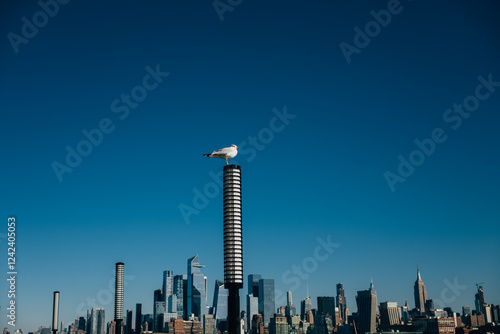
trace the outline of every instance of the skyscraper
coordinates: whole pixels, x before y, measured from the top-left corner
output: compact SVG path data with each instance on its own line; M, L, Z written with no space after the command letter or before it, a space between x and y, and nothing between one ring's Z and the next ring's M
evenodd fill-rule
M164 302L163 291L162 289L156 289L158 290L154 290L153 307L153 323L152 330L156 332L160 332L162 328L157 326L162 322L163 313L167 311L165 309L166 307L166 303ZM147 329L151 331L151 328Z
M84 317L80 317L75 321L76 329L77 330L81 330L86 331L86 321Z
M227 319L228 315L228 300L229 290L225 289L223 281L216 280L215 284L213 304L214 314L214 318L217 320L223 320Z
M241 186L241 166L231 164L223 167L223 218L224 240L224 282L225 288L229 290L228 299L228 334L238 334L240 331L240 314L239 310L240 304L239 291L243 286L243 258L242 235L242 209Z
M132 310L128 309L126 315L126 334L133 334L132 319L133 317Z
M340 317L341 319L344 324L347 320L346 312L347 304L345 296L344 288L342 283L338 283L336 286L337 294L336 301L336 305L339 309Z
M409 313L409 309L407 299L405 302L405 306L401 306L400 308L400 312L401 320L404 324L407 324L411 319Z
M158 301L164 301L163 294L163 290L161 289L156 289L158 290L154 290L154 294L153 303L157 302ZM154 304L153 305L154 307Z
M184 314L183 312L184 306L184 279L187 279L187 277L183 277L186 275L175 275L174 278L173 289L173 293L176 297L177 301L177 318L183 318Z
M484 307L486 303L485 302L483 287L478 285L477 286L477 292L475 295L475 304L476 312L477 314L481 313L484 314L485 312Z
M369 290L359 291L357 293L356 300L358 311L358 316L359 334L370 333L376 332L376 315L377 299L377 295L372 282L370 286Z
M142 305L141 303L137 303L136 306L136 313L135 330L135 334L142 334Z
M292 292L291 290L287 292L287 303L285 307L285 316L289 319L291 319L291 317L297 315L296 308L294 304L293 303L292 296Z
M121 331L121 327L123 318L123 298L124 276L124 263L120 262L115 264L115 297L114 318L116 326L115 327L115 333L118 333L118 331Z
M88 317L87 321L89 330L89 334L105 334L106 325L105 320L105 310L101 308L93 308L87 313Z
M427 299L427 295L425 286L423 281L421 278L420 272L418 266L417 267L417 280L415 281L414 290L415 306L420 312L421 313L425 313L425 302Z
M171 295L172 297L173 291L173 287L174 283L173 281L174 277L173 275L173 271L167 270L166 269L163 273L163 283L162 287L163 295L163 299L166 303L166 307L167 309L171 309L168 304L168 300ZM176 305L175 308L177 307Z
M201 321L203 321L203 315L207 313L207 296L206 292L207 288L206 283L206 279L199 269L205 267L199 264L199 260L198 255L196 255L189 259L187 263L188 279L187 286L188 290L187 295L187 314L188 318L192 313Z
M425 309L427 313L427 314L431 315L431 314L434 310L434 304L432 299L429 299L425 301Z
M183 275L183 280L182 278L183 286L183 319L186 320L188 319L188 280L187 275Z
M166 307L166 302L164 301L155 301L154 305L153 314L153 320L154 318L153 327L153 332L154 332L158 333L163 331L164 313L166 313L167 312Z
M250 274L248 277L248 283L247 306L247 330L251 332L252 326L252 320L254 315L259 314L259 304L258 300L259 294L259 280L261 279L261 275L254 274Z
M334 320L335 312L335 297L317 297L318 311L319 314L324 315L331 315Z
M305 320L307 313L307 312L312 310L312 304L311 297L308 295L305 299L301 301L301 319L304 320Z
M248 331L251 331L253 327L252 323L253 316L259 314L259 298L255 296L252 294L248 294L247 297L247 327Z
M258 296L259 303L259 313L262 315L264 324L266 326L268 326L271 318L273 317L276 309L275 306L275 302L274 279L259 279L259 298Z
M277 315L271 319L269 326L269 334L288 334L289 332L289 325L285 316L281 315Z
M401 323L401 318L397 303L398 302L383 302L381 303L380 304L380 313L381 325L384 326L389 326L399 324Z
M248 294L253 294L254 297L258 297L259 293L259 280L261 279L261 275L254 274L250 274L249 276L248 274Z

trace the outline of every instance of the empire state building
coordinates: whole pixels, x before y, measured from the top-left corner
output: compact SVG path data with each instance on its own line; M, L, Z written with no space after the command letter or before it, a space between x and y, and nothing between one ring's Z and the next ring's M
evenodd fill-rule
M414 290L415 306L420 312L421 313L425 313L425 302L427 299L427 295L425 286L423 281L421 278L420 272L417 265L417 280L415 281Z

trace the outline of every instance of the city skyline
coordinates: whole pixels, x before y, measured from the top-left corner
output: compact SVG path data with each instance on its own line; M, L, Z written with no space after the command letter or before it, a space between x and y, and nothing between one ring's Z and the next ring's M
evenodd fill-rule
M102 307L90 308L86 310L87 316L90 320L97 316L94 315L94 311L97 311L99 315L98 316L99 322L91 322L91 331L97 331L97 325L101 328L106 328L107 323L115 320L115 318L111 315L114 310L113 307L113 303L110 303L109 307ZM378 309L379 305L388 304L396 304L398 308L400 306L404 306L407 302L407 298L405 299L405 303L400 303L398 299L398 301L391 300L393 301L378 299L376 291L374 301L363 302L366 306L366 303L370 304L371 303ZM167 312L167 307L165 304L165 296L162 289L156 290L154 292L155 297L151 299L151 305L156 305L157 304L156 300L164 300L160 303L163 304L162 308ZM328 301L329 310L336 305L336 296L332 293L328 294L317 295L318 301L321 298ZM262 279L260 274L249 274L247 276L248 280L243 280L247 283L249 282L251 276L257 277L258 282L259 282L258 286L260 290L264 289L264 285L261 285L260 281L272 281L272 285L274 290L275 278L270 278ZM373 278L370 283L370 288L367 290L361 290L356 292L358 296L353 296L357 303L358 303L357 299L361 292L362 296L363 296L372 294L372 290L375 291ZM277 313L277 309L282 306L288 305L288 292L287 296L284 300L280 300L281 304L278 303L278 301L274 302L274 311L271 313L273 314ZM145 306L142 302L141 305L141 312L142 316L146 315L148 314L152 316L152 320L155 321L156 317L154 316L155 312L153 306L151 312L143 311L148 309L146 304L146 308L143 307ZM451 307L454 312L461 313L463 312L463 307L467 307L470 309L474 309L474 300L471 299L470 303L466 305L462 305L459 310L458 308ZM134 310L133 317L133 323L134 329L137 319L137 311L138 313L137 303L132 303L136 308L123 308L123 310ZM167 281L167 277L173 277L173 272L170 270L164 270L163 273L163 280L160 280L165 283ZM448 286L451 291L455 290L458 291L461 289L460 285L454 285L453 287L453 282L449 282ZM321 306L316 303L316 298L312 298L312 308L321 311ZM69 319L60 319L61 322L67 324L68 326L75 320ZM359 314L359 310L356 306L352 308L348 306L351 314L354 312ZM188 263L192 262L193 260L198 261L198 255L197 255L188 259ZM495 304L495 301L489 301L485 298L483 294L482 297L484 302L487 302L487 304ZM443 309L451 306L447 304L442 304L442 307L435 307L435 309ZM215 285L223 286L223 282L215 279ZM418 277L416 282L421 281L420 272L417 268L417 273ZM36 331L39 327L46 326L44 325L39 325L38 327L28 330L32 332ZM247 310L247 306L242 302L241 310ZM207 309L213 305L210 301L211 300L207 300ZM338 284L342 284L342 293L344 293L344 284L342 283L337 283L336 286L338 290ZM483 286L480 286L476 288L483 293ZM416 303L415 303L414 307L410 306L410 310L414 308L418 310ZM300 308L296 308L297 314L301 314ZM122 311L124 319L127 313ZM108 318L104 319L107 310ZM183 277L183 276L187 278L186 275L175 275L178 276ZM246 288L250 291L247 284L245 284L245 288ZM302 302L306 297L299 300ZM344 294L344 299L348 298ZM152 322L155 324L152 326L157 326L155 322ZM126 297L126 288L124 294ZM276 290L274 296L277 296ZM25 334L29 331L23 331ZM430 301L435 299L429 298ZM373 317L371 321L375 321ZM58 330L62 330L65 328L61 328ZM173 292L173 287L169 287L172 289ZM80 318L79 316L74 319ZM214 303L215 301L218 299L214 299ZM371 310L370 312L376 312ZM21 327L16 329L22 329ZM209 282L207 279L207 283ZM477 308L477 304L475 307ZM227 293L226 296L227 299ZM51 315L52 318L52 312Z
M286 303L286 292L292 290L296 307L309 294L315 307L317 296L336 296L336 284L342 282L348 309L356 310L356 293L367 289L372 278L380 301L408 303L413 309L415 270L419 266L428 298L459 311L463 305L473 307L478 283L482 282L486 303L500 302L498 255L500 251L500 189L499 124L500 94L500 49L496 32L500 30L500 4L492 1L441 1L431 4L418 1L375 1L337 2L319 0L305 6L303 2L244 1L222 14L211 1L143 2L35 0L23 3L8 0L1 3L0 90L4 93L1 100L0 144L5 163L0 167L0 198L4 220L0 243L7 254L7 217L16 217L16 295L17 327L27 331L51 323L50 305L53 291L60 291L60 318L66 324L94 307L104 308L109 319L113 316L114 263L125 262L123 310L133 309L142 302L142 314L152 314L154 290L162 289L164 270L187 275L186 260L198 254L207 278L206 300L212 301L214 281L224 281L222 168L227 162L202 156L216 148L238 145L239 153L231 162L242 167L244 286L240 293L240 309L246 309L246 276L252 272L275 282L277 307ZM0 297L0 325L7 326L8 282L4 280Z

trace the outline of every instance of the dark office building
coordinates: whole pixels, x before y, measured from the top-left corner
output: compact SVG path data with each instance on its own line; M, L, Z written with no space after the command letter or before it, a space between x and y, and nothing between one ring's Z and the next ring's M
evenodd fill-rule
M132 319L133 317L132 310L127 310L126 317L126 334L133 334Z
M335 297L317 297L318 311L318 313L322 315L326 315L328 314L334 317L335 315Z
M136 305L136 314L135 329L135 333L137 334L141 334L142 332L142 304L138 303Z
M377 328L376 323L377 295L372 282L370 286L369 290L359 291L357 293L356 300L358 312L358 318L359 334L370 333L375 333Z

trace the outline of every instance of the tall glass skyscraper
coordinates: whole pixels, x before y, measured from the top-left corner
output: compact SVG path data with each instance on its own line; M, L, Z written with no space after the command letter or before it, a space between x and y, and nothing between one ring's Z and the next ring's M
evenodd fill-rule
M173 288L173 293L176 297L177 301L177 318L183 318L184 293L184 285L183 280L185 279L184 275L176 275L175 277L174 275Z
M188 290L187 297L188 298L187 305L187 314L188 318L192 313L201 321L203 321L203 315L207 313L207 294L206 277L201 273L200 268L205 266L200 265L198 255L196 255L189 259L187 263L188 279L187 286Z
M88 316L87 322L89 330L89 334L105 334L106 325L105 320L105 310L101 308L92 308L88 314L87 312Z
M250 274L249 276L248 274L248 294L253 294L254 297L258 297L259 295L259 280L261 279L261 275L254 274Z
M153 316L153 332L157 333L162 332L163 328L163 316L165 312L166 314L166 305L165 301L157 301L154 303Z
M253 316L259 314L259 298L255 296L252 294L248 294L247 297L247 327L248 331L251 331L253 327L252 322Z
M252 320L254 315L259 314L259 280L261 279L261 275L251 274L248 277L248 283L247 306L247 329L250 331L252 328Z
M173 275L173 271L167 270L163 272L163 288L162 286L164 300L162 301L167 301L169 296L173 295L173 280L174 276Z
M266 326L268 326L271 318L273 317L276 310L275 305L275 298L274 279L259 279L259 298L258 296L259 303L259 313L262 315L264 324Z
M224 282L216 280L215 284L213 304L214 314L214 318L217 320L223 320L227 319L228 313L228 298L229 292L224 286Z

